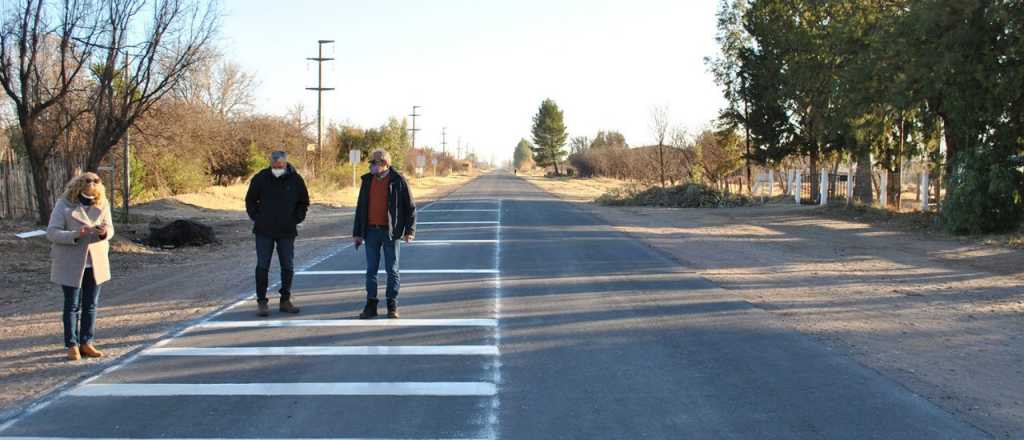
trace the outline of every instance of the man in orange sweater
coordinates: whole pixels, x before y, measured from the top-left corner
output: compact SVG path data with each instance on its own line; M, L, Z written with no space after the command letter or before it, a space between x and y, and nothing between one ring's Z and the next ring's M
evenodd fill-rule
M406 180L395 170L390 168L391 156L386 150L377 149L370 153L370 173L363 175L354 219L353 240L357 248L365 243L367 263L366 278L367 303L359 316L360 320L377 317L377 277L382 252L387 276L386 294L388 317L394 319L399 318L397 304L400 282L398 266L399 252L399 239L409 243L415 237L415 205Z

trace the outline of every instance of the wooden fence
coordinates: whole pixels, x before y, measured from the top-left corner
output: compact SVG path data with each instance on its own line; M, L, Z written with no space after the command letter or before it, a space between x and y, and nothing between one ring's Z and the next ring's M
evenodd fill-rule
M7 219L31 219L37 217L37 208L35 192L31 168L26 158L16 158L14 154L6 154L0 153L0 213L0 218ZM48 184L51 196L51 202L55 202L61 194L66 183L71 177L78 174L83 166L84 160L80 159L76 160L62 157L54 157L49 160L50 176Z

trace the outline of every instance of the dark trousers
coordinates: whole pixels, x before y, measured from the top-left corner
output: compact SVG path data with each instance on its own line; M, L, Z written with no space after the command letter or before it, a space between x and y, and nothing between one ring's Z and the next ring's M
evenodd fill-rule
M387 275L386 298L390 300L396 299L399 293L400 279L398 270L399 250L398 241L391 239L387 229L371 227L367 229L365 241L367 263L366 278L367 299L376 299L378 283L377 279L382 252L384 257L384 265Z
M71 347L92 342L94 335L96 313L101 287L96 284L92 268L87 268L84 273L81 287L61 286L64 294L64 304L62 317L64 333L64 342L66 347Z
M267 293L269 282L269 271L272 257L276 246L281 273L281 287L279 291L282 301L290 299L292 282L294 275L294 237L276 238L256 233L255 238L257 257L256 278L257 300L263 302L267 301Z

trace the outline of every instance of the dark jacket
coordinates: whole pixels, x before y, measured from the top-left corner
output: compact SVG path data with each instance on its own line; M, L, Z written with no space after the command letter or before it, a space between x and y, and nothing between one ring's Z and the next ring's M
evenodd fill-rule
M390 237L395 240L400 239L407 235L415 235L415 205L407 183L404 177L392 168L389 172L390 181L388 188L388 195L387 199ZM353 236L365 238L368 226L369 194L373 175L368 173L361 177L361 183L354 220Z
M254 222L253 233L277 238L297 237L297 225L305 220L309 203L309 197L307 188L303 179L289 163L286 173L280 177L275 177L269 168L260 171L251 179L248 191L246 195L246 209L249 217Z

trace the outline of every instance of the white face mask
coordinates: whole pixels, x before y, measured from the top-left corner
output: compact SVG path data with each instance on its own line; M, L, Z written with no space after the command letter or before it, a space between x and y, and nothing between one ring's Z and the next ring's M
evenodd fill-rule
M286 170L285 168L272 168L271 170L273 175L276 177L280 177L285 174Z

